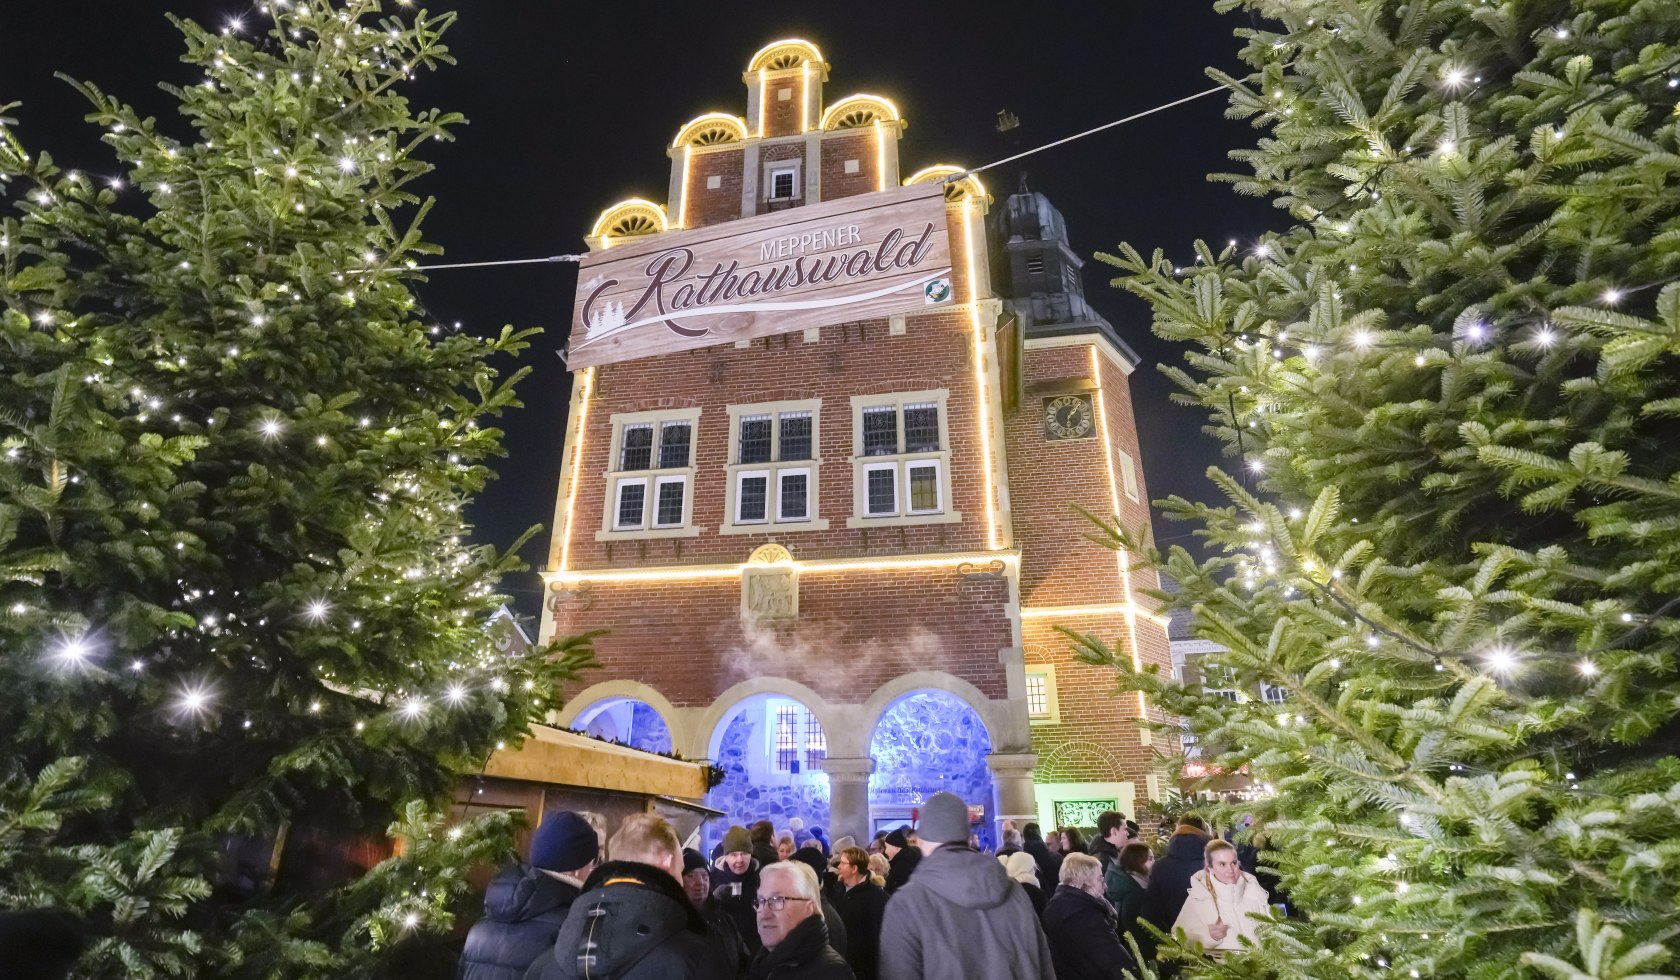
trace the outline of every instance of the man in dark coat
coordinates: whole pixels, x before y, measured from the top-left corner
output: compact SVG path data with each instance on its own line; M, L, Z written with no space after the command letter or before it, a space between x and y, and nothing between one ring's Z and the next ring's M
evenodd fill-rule
M884 841L884 853L889 861L889 871L885 883L885 891L890 895L906 884L922 857L921 850L908 844L908 827L901 827L888 834Z
M1116 912L1103 895L1103 873L1098 859L1086 854L1069 854L1064 859L1059 887L1046 903L1042 921L1052 957L1057 980L1123 980L1125 969L1132 965L1131 957L1120 942Z
M1046 894L1052 893L1059 883L1059 875L1063 857L1049 850L1043 838L1040 826L1036 823L1027 823L1022 830L1023 838L1022 849L1033 857L1038 867L1039 887Z
M458 980L520 980L530 966L551 949L572 905L600 857L600 837L583 817L568 810L548 815L535 830L530 851L530 864L516 864L500 872L485 891L484 916L469 931L456 973Z
M596 869L575 901L550 954L532 965L524 980L733 980L737 964L726 963L710 937L705 920L689 901L679 881L684 863L677 839L669 824L655 814L638 814L627 817L609 844L610 861Z
M791 861L772 865L763 871L757 903L757 926L763 946L754 957L747 974L748 980L855 980L852 970L830 943L824 915L820 910L820 892L815 874L805 864Z
M1201 818L1193 813L1182 817L1163 854L1154 863L1145 893L1141 917L1165 933L1170 933L1188 896L1192 877L1204 868L1204 852L1210 837Z
M847 933L846 959L858 980L875 980L877 973L879 938L888 897L883 888L871 881L868 855L859 848L853 847L840 852L837 876L841 891L834 901Z

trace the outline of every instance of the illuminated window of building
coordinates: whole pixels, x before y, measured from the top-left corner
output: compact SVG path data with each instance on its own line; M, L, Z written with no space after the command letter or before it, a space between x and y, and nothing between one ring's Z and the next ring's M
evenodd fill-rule
M854 514L847 526L857 527L961 520L950 506L950 443L945 405L947 392L940 390L854 397Z
M1040 718L1047 717L1049 712L1048 703L1047 680L1044 675L1037 673L1028 673L1026 677L1026 693L1029 718Z
M776 531L826 529L828 524L819 517L817 502L820 447L816 421L820 414L820 399L730 406L731 436L727 491L726 522L720 529L721 534L762 532L772 525Z
M694 435L699 409L683 409L671 411L621 414L612 417L613 438L609 457L614 467L607 480L607 500L599 540L628 537L688 536L698 532L690 526L692 503L690 492L694 474Z
M790 772L799 757L798 727L800 706L784 704L778 707L776 712L775 733L775 769L780 772Z
M820 723L808 709L804 711L805 733L805 767L806 771L821 771L824 767L827 751L826 735Z
M1059 707L1057 702L1055 682L1055 668L1050 665L1028 665L1025 669L1025 696L1029 723L1059 723Z

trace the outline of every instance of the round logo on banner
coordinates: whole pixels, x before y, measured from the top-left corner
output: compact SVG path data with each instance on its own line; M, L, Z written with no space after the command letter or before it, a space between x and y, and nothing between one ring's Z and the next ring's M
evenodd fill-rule
M924 287L924 303L929 304L935 304L942 303L950 299L952 287L950 281L944 278L935 278L926 283Z

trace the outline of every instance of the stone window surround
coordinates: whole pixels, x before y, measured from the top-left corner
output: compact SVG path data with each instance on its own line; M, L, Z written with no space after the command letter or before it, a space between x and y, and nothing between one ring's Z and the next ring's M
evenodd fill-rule
M609 420L612 432L607 460L609 468L603 472L604 498L602 525L595 535L597 541L639 540L698 536L703 529L692 525L696 469L695 465L701 408L694 407L613 414ZM614 468L621 456L623 434L627 427L652 424L657 435L663 422L685 421L690 425L689 459L686 467L623 471ZM634 480L644 481L648 489L644 502L644 525L640 528L619 530L615 528L620 483ZM685 481L682 523L667 527L653 527L657 505L656 488L661 481L669 483L673 477ZM656 441L650 462L658 462L659 447Z
M872 528L961 522L963 514L951 509L951 458L948 408L949 388L851 396L852 416L853 514L847 521L847 528ZM871 456L863 455L863 418L865 409L889 406L898 408L899 446L903 447L903 406L930 402L937 407L940 450L931 452L886 454ZM891 516L868 516L866 472L885 464L896 464L898 469L897 487L901 501L908 501L908 474L903 464L926 460L937 461L939 478L938 490L941 512L907 514L902 512Z
M804 189L802 179L802 162L799 158L764 161L762 165L762 185L766 201L784 201L799 200L804 197ZM779 197L773 196L774 186L773 176L779 172L792 171L793 192L790 196Z
M724 519L718 530L718 535L732 535L829 530L829 522L819 514L819 498L821 458L821 398L728 405L726 410L729 416L729 442ZM739 424L742 417L769 415L772 420L772 461L767 463L739 463ZM785 413L808 413L811 424L811 459L784 462L780 461L780 416ZM768 472L767 520L748 523L738 523L738 490L741 474ZM777 521L780 508L780 473L795 470L807 471L807 519L798 521Z
M1056 669L1054 665L1046 664L1027 664L1024 669L1025 675L1044 676L1047 713L1035 716L1029 714L1029 724L1034 726L1043 725L1055 725L1061 723L1056 678Z

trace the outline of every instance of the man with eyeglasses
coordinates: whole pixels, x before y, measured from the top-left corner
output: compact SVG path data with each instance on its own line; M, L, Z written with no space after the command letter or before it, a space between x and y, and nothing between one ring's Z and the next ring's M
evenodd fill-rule
M748 980L855 980L854 974L843 958L829 945L828 929L823 915L818 880L810 867L800 862L789 861L772 864L761 871L758 894L754 900L757 928L763 947L753 958L747 974Z

